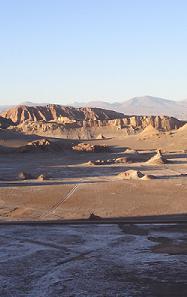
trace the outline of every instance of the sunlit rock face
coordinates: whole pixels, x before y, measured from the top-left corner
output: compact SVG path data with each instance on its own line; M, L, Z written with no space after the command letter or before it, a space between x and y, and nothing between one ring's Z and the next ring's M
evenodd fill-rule
M27 134L34 134L47 137L52 137L50 136L77 139L90 139L97 138L99 134L107 134L108 137L129 135L138 133L147 128L158 132L160 131L164 132L180 128L186 123L184 122L172 117L164 116L142 116L126 115L114 111L97 108L77 108L52 104L51 105L41 106L17 106L3 113L1 117L5 123L6 121L8 126L12 125L16 126L15 130Z
M45 106L27 106L23 105L14 107L2 113L2 116L6 118L11 119L15 124L19 124L27 120L34 121L42 121L40 120L49 121L58 121L67 122L73 120L73 121L96 120L106 120L122 118L124 115L120 113L114 111L97 108L76 108L68 106L64 106L52 104Z

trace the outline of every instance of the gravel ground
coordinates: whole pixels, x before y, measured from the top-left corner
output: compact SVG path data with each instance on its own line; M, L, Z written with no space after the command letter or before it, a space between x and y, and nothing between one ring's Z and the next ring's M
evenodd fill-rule
M123 224L115 225L65 225L48 225L23 225L1 226L0 233L0 296L5 297L78 297L122 296L133 297L187 297L187 225L127 225Z

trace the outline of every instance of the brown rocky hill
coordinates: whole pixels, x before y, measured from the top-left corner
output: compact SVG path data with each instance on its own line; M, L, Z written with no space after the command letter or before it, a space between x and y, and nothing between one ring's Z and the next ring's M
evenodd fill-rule
M152 117L125 116L121 119L107 120L88 120L63 123L57 122L36 121L32 121L28 120L10 129L26 134L43 136L44 137L48 137L76 139L96 139L100 134L104 135L104 139L106 138L129 135L130 134L135 134L140 132L147 127L153 126L155 130L159 133L159 131L163 131L163 132L172 130L177 129L183 125L183 122L173 118L167 117L156 117L152 116Z
M71 121L90 120L98 120L96 119L105 120L109 120L122 118L124 115L121 113L109 110L106 110L98 108L86 108L88 107L80 108L76 108L68 106L64 106L52 104L45 106L29 106L23 105L17 106L6 111L1 114L3 117L11 120L17 125L27 120L34 121L39 121L43 120L47 122L52 121L67 122Z
M107 137L122 136L130 134L135 134L140 132L148 126L159 131L163 131L163 132L177 129L183 126L186 123L175 118L166 116L128 116L114 111L97 108L77 108L57 105L37 106L27 106L21 105L2 113L6 120L11 121L16 127L10 128L25 134L34 134L46 137L56 137L74 139L87 139L98 138L98 135L103 135Z

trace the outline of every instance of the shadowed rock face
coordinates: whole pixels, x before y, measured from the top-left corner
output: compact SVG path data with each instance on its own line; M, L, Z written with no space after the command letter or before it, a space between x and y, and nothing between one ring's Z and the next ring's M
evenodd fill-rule
M1 116L0 117L0 128L4 129L12 125L14 125L14 124L11 119L5 118Z

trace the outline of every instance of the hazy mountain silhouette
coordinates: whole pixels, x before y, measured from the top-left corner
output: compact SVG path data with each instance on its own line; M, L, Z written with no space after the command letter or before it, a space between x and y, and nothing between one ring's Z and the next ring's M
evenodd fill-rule
M14 105L0 105L0 113L12 107Z
M33 106L45 106L49 103L36 103L29 101L26 101L22 102L16 105L0 105L0 113L13 107L18 105Z
M106 109L110 109L130 115L166 115L175 117L181 119L187 119L187 100L179 101L170 100L162 98L149 96L145 96L141 97L135 97L131 99L121 102L116 102L112 103L101 101L92 101L85 103L77 103L76 101L75 105L95 107L95 106Z

